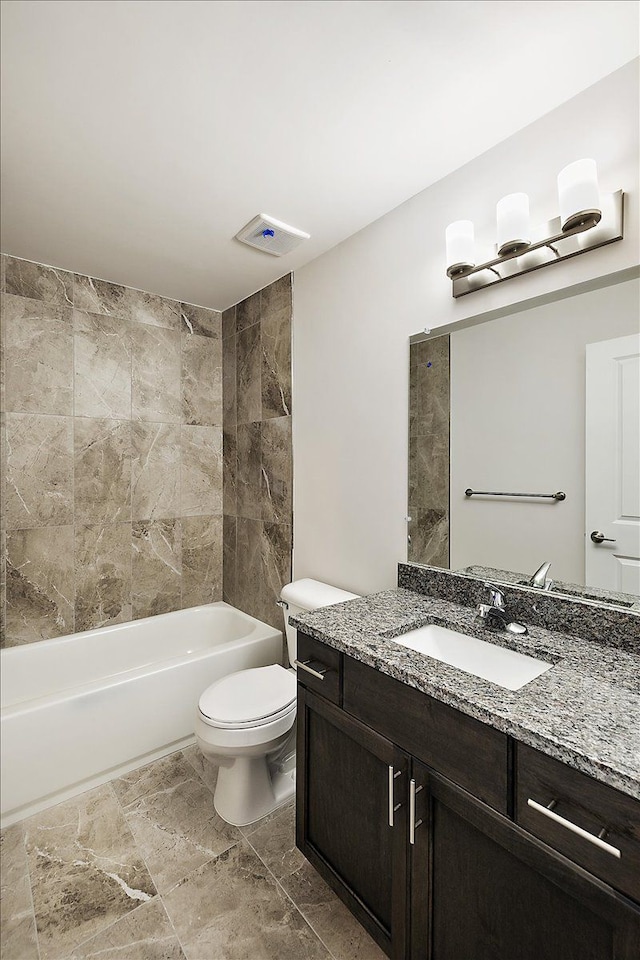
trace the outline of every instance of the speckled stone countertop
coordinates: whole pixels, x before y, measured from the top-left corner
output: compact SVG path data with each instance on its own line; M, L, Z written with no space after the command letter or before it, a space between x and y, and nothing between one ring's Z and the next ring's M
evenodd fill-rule
M291 624L314 638L493 727L625 793L640 799L640 655L534 626L526 636L514 636L499 629L487 628L471 607L424 596L405 588L371 595L290 618ZM392 638L432 622L553 663L554 667L516 691L510 691L393 642Z

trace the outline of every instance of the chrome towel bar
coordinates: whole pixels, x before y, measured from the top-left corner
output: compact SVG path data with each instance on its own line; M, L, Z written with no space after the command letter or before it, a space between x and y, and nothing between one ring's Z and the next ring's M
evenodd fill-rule
M503 492L489 491L478 491L468 487L465 491L465 497L480 496L513 497L532 498L551 499L555 501L564 501L567 495L562 491L550 494L528 493Z

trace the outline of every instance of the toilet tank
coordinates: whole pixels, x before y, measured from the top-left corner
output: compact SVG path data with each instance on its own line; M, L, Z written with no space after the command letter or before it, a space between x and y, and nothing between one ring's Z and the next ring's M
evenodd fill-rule
M289 625L289 616L295 616L300 613L349 600L357 599L357 595L313 579L306 578L289 583L282 588L281 599L287 605L283 607L289 661L292 666L296 658L297 632L295 628Z

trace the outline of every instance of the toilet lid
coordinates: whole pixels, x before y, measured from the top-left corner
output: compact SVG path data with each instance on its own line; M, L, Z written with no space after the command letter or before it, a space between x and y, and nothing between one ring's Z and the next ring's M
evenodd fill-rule
M199 699L199 708L204 717L222 726L239 726L274 719L287 713L295 702L296 694L296 679L293 673L276 664L268 666L243 670L229 675L214 683L205 690Z

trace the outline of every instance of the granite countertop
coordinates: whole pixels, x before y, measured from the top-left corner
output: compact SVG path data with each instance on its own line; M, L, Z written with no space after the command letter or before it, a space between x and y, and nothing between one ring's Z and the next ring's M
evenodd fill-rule
M291 624L314 638L417 689L629 795L640 799L640 656L596 642L531 626L527 636L514 636L502 630L486 627L471 607L428 597L406 589L397 589L363 597L290 618ZM517 691L510 691L393 642L393 637L433 622L555 664L552 668Z

